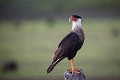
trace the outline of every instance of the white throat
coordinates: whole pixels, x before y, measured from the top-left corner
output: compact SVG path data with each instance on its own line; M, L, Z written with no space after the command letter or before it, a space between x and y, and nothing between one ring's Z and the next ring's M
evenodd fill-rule
M76 21L73 21L72 26L72 30L74 30L78 27L82 28L81 19L79 19L75 22Z

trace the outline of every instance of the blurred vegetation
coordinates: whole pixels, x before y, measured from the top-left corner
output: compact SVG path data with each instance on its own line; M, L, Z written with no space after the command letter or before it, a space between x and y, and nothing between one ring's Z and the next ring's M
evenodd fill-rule
M86 0L73 0L75 1L71 0L59 0L61 1L55 0L49 0L51 1L45 0L28 0L30 1L26 0L10 0L8 1L4 0L0 0L1 7L10 8L12 8L18 10L24 10L22 11L27 10L29 10L33 12L35 11L48 12L54 12L57 8L59 8L57 9L62 8L63 11L68 10L68 11L72 9L79 8L77 7L81 8L84 7L88 7L92 6L90 7L96 6L98 7L101 6L99 7L104 6L102 7L106 6L112 8L110 7L114 8L118 8L120 5L119 6L119 1L117 0L90 0L92 1Z
M6 77L6 76L10 77L29 76L46 76L46 77L62 75L66 70L66 69L70 68L69 61L66 59L56 66L52 73L48 75L46 74L46 70L51 62L53 53L54 53L58 45L58 44L65 35L70 32L71 28L71 23L68 23L68 21L59 20L55 21L54 25L50 28L46 21L35 20L29 21L22 21L18 24L17 24L19 28L16 31L15 25L16 27L16 22L14 21L3 21L1 22L0 33L0 69L2 69L2 66L10 61L14 61L16 62L18 67L16 71L17 72L9 72L9 68L8 67L8 72L4 75L0 70L0 74L2 77ZM119 44L120 38L120 32L119 34L120 29L120 25L119 20L95 20L89 19L91 20L84 20L83 22L84 30L86 37L84 45L75 58L75 66L78 67L82 68L87 76L115 76L119 76L120 74L119 70L120 68L120 53L119 55L120 49L120 42ZM119 30L117 31L119 32L114 34L114 29L115 29ZM113 35L117 34L117 36Z
M85 42L81 50L80 50L75 58L75 66L80 68L84 70L84 71L87 76L96 77L119 77L120 75L120 71L119 73L120 67L120 31L120 1L118 0L73 0L19 0L0 0L0 78L2 77L6 78L7 77L25 77L38 76L42 77L43 76L48 77L48 78L52 76L62 76L62 75L70 66L69 62L67 59L63 60L60 64L57 65L51 74L47 75L46 71L51 62L52 58L52 56L57 48L58 45L62 38L71 31L71 25L72 24L67 21L69 17L73 14L77 14L81 16L82 16L83 23L82 24L84 29L85 35Z
M49 0L51 1L47 0L0 0L0 13L1 11L0 15L1 19L11 19L16 18L14 19L18 18L17 19L21 18L25 19L23 18L44 18L48 17L57 18L62 18L60 17L64 18L65 14L67 16L73 14L79 14L85 17L87 16L91 16L95 17L95 15L99 15L96 17L101 17L112 16L110 17L116 16L118 17L120 13L119 9L120 7L120 1L118 0L89 0L91 1L87 0L73 0L75 1L71 0ZM101 15L103 16L100 16Z

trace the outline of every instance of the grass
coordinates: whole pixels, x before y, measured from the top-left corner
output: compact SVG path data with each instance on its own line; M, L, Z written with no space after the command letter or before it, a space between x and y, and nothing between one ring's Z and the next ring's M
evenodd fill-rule
M19 68L17 72L9 72L5 74L3 74L0 70L0 75L3 77L10 77L31 76L46 76L46 77L53 76L61 76L70 66L69 61L66 59L56 66L54 70L48 76L46 73L46 71L51 62L51 58L57 47L62 38L68 33L70 32L71 28L71 23L67 23L69 22L67 21L58 20L53 23L52 28L48 23L43 20L33 20L29 21L21 21L17 26L15 21L1 21L0 24L0 67L1 69L3 63L10 60L14 60L18 62ZM85 42L81 50L80 50L75 58L75 63L76 67L78 67L82 68L87 76L119 76L120 72L119 71L120 63L119 65L120 56L119 51L120 45L119 40L120 42L120 35L119 30L120 32L120 27L119 19L115 19L111 20L84 20L83 23L85 35ZM113 29L117 29L118 32L116 37L114 36Z

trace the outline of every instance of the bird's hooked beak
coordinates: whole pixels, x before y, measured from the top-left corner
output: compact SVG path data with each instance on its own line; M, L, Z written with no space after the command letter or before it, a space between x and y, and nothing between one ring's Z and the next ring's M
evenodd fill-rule
M72 17L72 15L69 19L69 23L71 21Z

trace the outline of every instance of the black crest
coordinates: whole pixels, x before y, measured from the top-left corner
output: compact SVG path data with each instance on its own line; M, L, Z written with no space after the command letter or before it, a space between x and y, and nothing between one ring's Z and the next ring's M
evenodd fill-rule
M71 15L74 16L76 18L80 18L81 20L81 17L77 15Z

